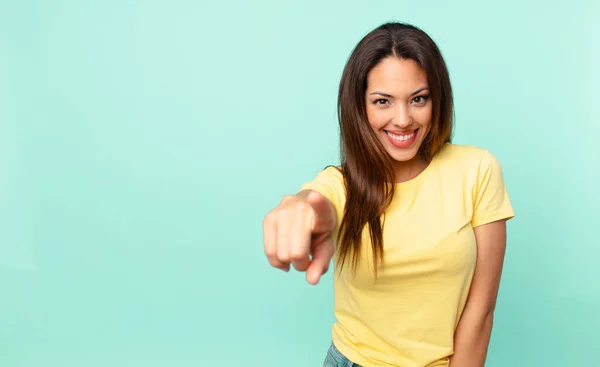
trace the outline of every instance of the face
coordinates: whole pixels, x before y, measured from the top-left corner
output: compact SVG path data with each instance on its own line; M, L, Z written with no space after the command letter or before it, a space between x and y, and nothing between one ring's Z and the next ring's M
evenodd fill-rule
M432 103L430 97L426 73L414 60L389 57L383 60L370 71L367 76L366 105L366 110L369 123L390 156L397 162L407 162L420 159L418 155L419 149L431 126L432 112Z

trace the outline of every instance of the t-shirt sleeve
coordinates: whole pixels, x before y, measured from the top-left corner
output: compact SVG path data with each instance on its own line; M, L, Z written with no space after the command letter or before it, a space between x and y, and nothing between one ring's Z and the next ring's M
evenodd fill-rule
M313 180L306 182L302 185L300 190L305 190L310 189L318 192L325 197L330 200L335 207L338 219L338 227L339 227L343 213L345 201L345 188L342 174L338 168L333 166L330 166L319 172Z
M478 168L477 181L474 192L473 209L473 214L471 222L472 226L475 227L499 220L507 220L514 217L514 212L505 186L502 169L500 164L494 155L487 151L484 151Z

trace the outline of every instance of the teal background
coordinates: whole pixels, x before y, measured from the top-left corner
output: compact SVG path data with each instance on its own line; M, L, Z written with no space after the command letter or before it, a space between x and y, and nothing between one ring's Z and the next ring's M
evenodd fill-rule
M484 4L478 1L384 1L376 3L337 1L222 1L3 1L0 7L0 367L150 366L319 366L325 357L333 314L331 273L316 287L308 286L302 273L285 274L270 268L263 254L261 219L285 194L294 192L326 165L337 162L336 92L342 69L353 46L369 31L387 20L407 21L423 28L437 41L448 63L456 96L456 142L488 148L500 159L517 216L509 225L508 250L487 367L592 365L597 359L600 304L598 162L600 55L600 4L596 1L507 1Z

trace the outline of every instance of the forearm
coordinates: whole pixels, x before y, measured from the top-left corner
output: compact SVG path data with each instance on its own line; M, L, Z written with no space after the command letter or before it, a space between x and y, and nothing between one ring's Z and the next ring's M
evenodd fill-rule
M460 321L455 333L454 348L455 353L450 359L450 367L484 367L488 349L493 323L493 311L484 315L468 314L464 314Z

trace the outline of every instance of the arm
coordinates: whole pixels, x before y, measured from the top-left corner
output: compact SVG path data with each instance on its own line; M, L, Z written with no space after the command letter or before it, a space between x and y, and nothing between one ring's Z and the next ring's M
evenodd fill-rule
M506 220L501 220L479 226L474 228L477 246L477 259L475 272L469 293L468 300L456 330L454 340L454 354L450 359L450 367L484 367L491 334L494 313L501 275L506 245Z

